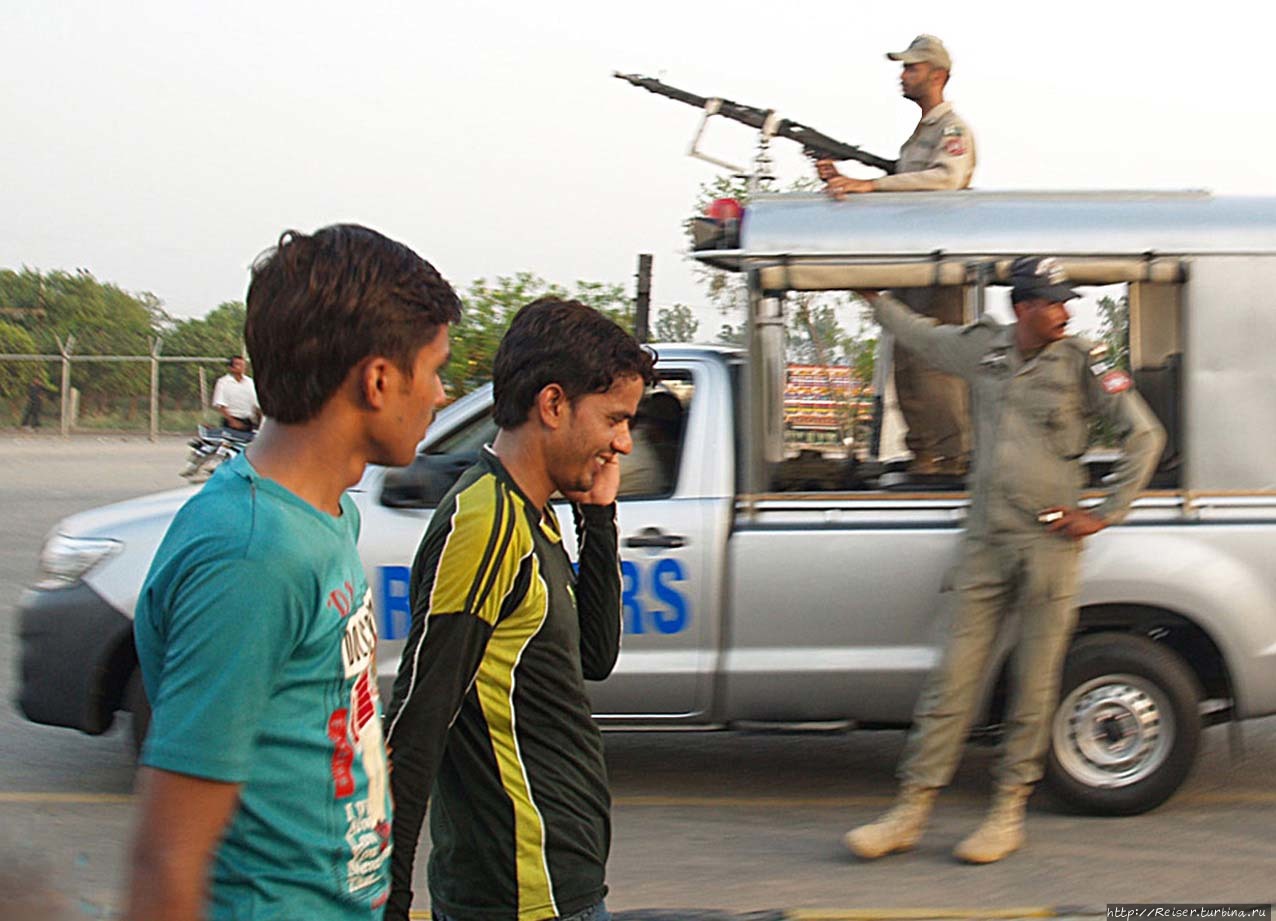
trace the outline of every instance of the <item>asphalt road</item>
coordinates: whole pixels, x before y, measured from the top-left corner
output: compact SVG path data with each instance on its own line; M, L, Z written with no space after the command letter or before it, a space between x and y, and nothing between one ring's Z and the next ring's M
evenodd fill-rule
M745 912L781 909L917 909L934 916L1067 906L1101 909L1108 902L1272 902L1276 895L1276 786L1269 766L1276 761L1276 718L1246 724L1243 753L1233 758L1225 728L1208 729L1196 770L1178 796L1152 814L1119 820L1064 815L1040 796L1032 803L1028 848L999 865L977 868L954 864L948 851L981 818L992 751L972 746L953 787L942 796L931 830L917 851L870 864L854 863L839 847L843 831L888 806L903 734L609 733L606 744L615 800L614 844L609 866L612 910L669 909L668 918L691 918L690 908ZM74 511L177 485L183 442L93 437L59 438L0 434L0 788L0 918L105 917L120 901L131 826L133 766L123 719L103 737L28 724L13 707L16 656L14 606L22 587L31 581L42 537L58 519ZM44 893L53 893L62 909L19 907L19 896L47 906Z

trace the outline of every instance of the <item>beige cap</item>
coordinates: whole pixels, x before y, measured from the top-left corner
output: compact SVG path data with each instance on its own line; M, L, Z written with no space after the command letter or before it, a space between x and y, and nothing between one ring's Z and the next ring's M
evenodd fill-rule
M917 36L904 51L887 53L889 59L907 64L925 62L945 70L951 71L951 59L942 41L933 35L923 34Z

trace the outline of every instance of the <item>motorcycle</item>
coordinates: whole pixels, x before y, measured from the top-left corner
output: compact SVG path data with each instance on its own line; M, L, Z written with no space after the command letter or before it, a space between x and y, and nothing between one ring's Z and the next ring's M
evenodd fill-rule
M242 451L254 438L256 430L238 430L222 426L207 426L200 423L197 435L188 442L190 449L186 464L179 474L193 484L202 483L208 479L219 465Z

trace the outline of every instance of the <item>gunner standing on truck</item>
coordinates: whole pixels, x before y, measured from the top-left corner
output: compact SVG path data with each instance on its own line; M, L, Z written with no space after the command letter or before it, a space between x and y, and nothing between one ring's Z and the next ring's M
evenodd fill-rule
M999 860L1022 846L1025 802L1042 773L1051 716L1057 705L1061 666L1077 617L1078 562L1083 539L1120 520L1151 476L1164 445L1164 431L1144 401L1134 392L1130 375L1107 362L1106 353L1067 333L1067 301L1077 296L1056 260L1024 257L1013 262L1011 299L1017 323L1005 326L987 316L971 326L936 325L889 297L866 293L879 323L919 357L969 381L975 408L976 446L971 499L960 561L953 580L956 608L946 649L915 707L913 726L898 772L902 787L894 807L874 823L856 828L844 837L849 850L865 860L912 848L921 836L938 790L950 781L970 727L997 634L1012 611L1022 619L1012 659L1012 687L992 808L982 826L956 846L955 857L977 865ZM1124 450L1108 481L1106 498L1092 509L1078 507L1087 472L1081 460L1094 418L1107 420Z
M849 194L882 191L938 191L966 189L970 184L976 161L974 140L969 128L943 97L951 70L951 58L940 39L925 34L917 36L904 51L888 53L887 58L903 63L900 79L903 96L920 106L921 120L901 149L894 174L869 180L841 176L831 160L818 160L817 169L831 196L841 199ZM906 443L913 456L908 472L921 476L963 476L968 466L970 447L968 388L961 380L927 366L897 344L893 356L898 402L908 428ZM896 291L896 296L914 310L948 325L964 323L961 289L932 287Z

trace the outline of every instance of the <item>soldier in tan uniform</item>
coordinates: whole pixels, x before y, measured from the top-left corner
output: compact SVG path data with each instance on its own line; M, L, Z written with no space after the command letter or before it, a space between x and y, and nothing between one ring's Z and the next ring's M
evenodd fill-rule
M816 167L830 194L840 199L850 194L880 191L936 191L968 188L976 162L973 134L943 97L952 61L942 42L932 35L919 35L905 51L889 53L888 58L902 63L901 86L903 95L918 105L922 116L911 137L903 144L894 174L870 180L841 176L831 160L819 160ZM926 365L897 344L893 356L898 401L908 427L906 443L914 458L908 470L919 475L961 476L968 467L970 444L968 390L962 381ZM926 288L897 292L897 296L916 311L950 325L964 322L962 292L955 288Z
M993 806L985 822L957 846L955 856L970 863L999 861L1022 844L1025 801L1042 774L1050 718L1057 704L1061 665L1077 618L1076 601L1081 540L1120 520L1153 472L1164 443L1164 431L1142 399L1131 388L1131 375L1110 365L1088 343L1065 332L1069 316L1065 302L1076 296L1055 260L1024 257L1013 264L1011 297L1018 322L1005 327L987 316L968 327L935 324L887 296L868 294L879 322L922 359L964 378L971 386L976 433L971 502L961 558L953 584L956 608L948 646L915 707L914 726L898 771L902 786L895 806L874 823L854 829L844 839L852 852L866 860L912 848L921 835L938 789L950 782L970 727L997 633L1012 610L1020 615L1021 632L1012 655L1012 690ZM1104 500L1091 510L1077 507L1087 473L1080 462L1094 418L1103 417L1121 437L1123 451Z

